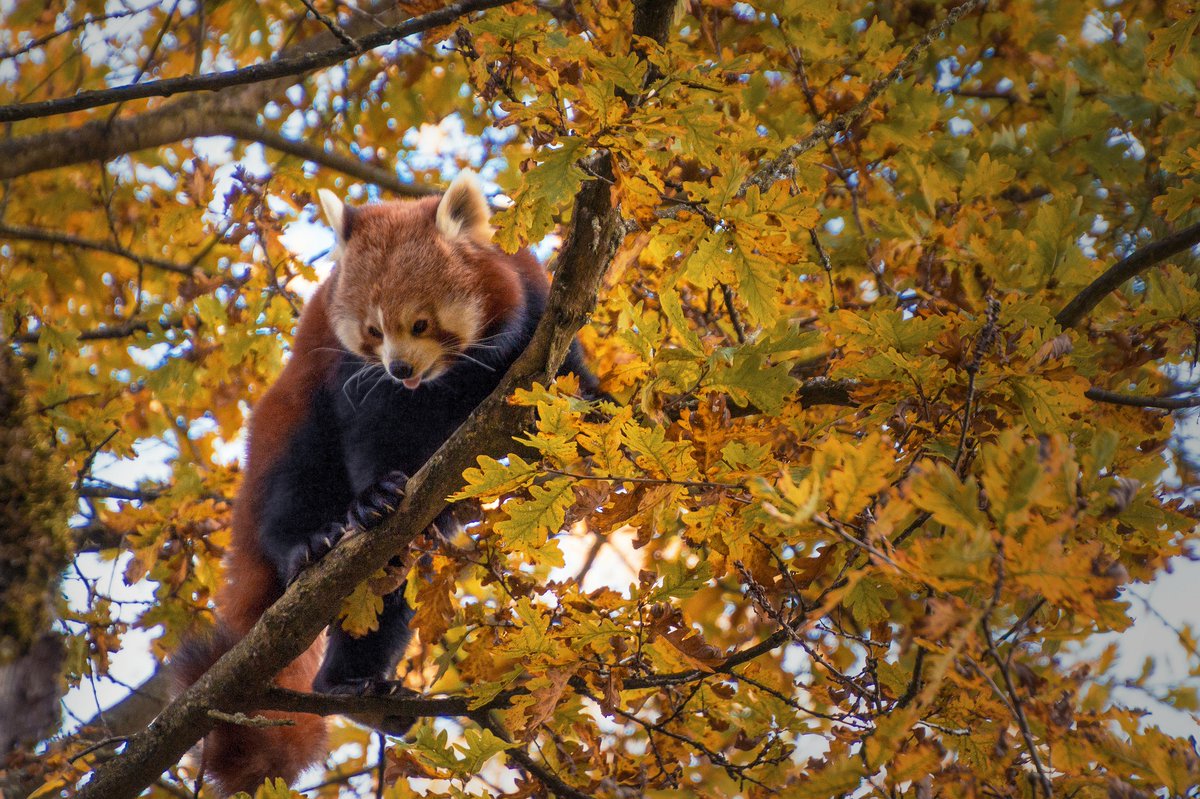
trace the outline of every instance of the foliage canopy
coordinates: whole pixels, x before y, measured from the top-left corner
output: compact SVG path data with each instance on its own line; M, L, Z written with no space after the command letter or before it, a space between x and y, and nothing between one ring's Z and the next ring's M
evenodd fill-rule
M1200 355L1200 181L1192 171L1200 158L1200 13L1185 2L682 2L528 2L404 3L183 0L128 7L89 0L19 0L6 6L0 41L7 138L0 142L0 338L26 364L27 424L54 454L80 503L72 537L77 560L120 564L118 583L153 595L149 604L122 605L128 589L84 576L83 597L57 603L69 640L64 674L73 685L110 676L132 630L150 630L156 660L207 623L238 480L236 445L247 414L282 366L304 293L324 270L309 237L318 187L361 199L428 194L465 166L480 169L510 201L492 220L506 250L590 237L576 193L600 180L625 227L582 340L613 402L582 403L569 378L516 391L512 402L537 410L537 423L462 475L455 498L477 506L482 523L428 553L407 585L420 638L401 670L413 690L458 701L454 724L421 722L409 742L387 744L385 797L487 795L495 779L512 795L757 797L1198 795L1200 760L1193 743L1148 724L1127 691L1195 715L1200 658L1192 629L1177 630L1189 676L1172 685L1118 676L1119 636L1139 611L1125 587L1152 581L1195 544L1194 472L1174 436L1174 410L1200 404L1179 385ZM8 757L8 784L67 793L124 757L90 745L112 733L96 727ZM345 723L318 796L370 779L369 733ZM164 467L130 485L110 483L100 465L133 457L151 440L170 447ZM341 605L341 624L367 630L374 622L377 582L365 581ZM238 69L326 52L334 64L264 77ZM154 796L176 795L196 774L187 761L141 783ZM374 50L360 42L425 11L444 15ZM118 87L178 78L184 83L128 96ZM1092 285L1105 269L1133 255L1111 285ZM231 74L199 93L186 77Z

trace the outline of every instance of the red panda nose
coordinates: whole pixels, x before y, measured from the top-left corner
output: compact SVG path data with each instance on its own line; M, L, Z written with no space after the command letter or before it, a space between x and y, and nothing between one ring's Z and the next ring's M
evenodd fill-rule
M413 370L409 364L401 360L392 360L386 369L392 377L397 380L402 380L412 376Z

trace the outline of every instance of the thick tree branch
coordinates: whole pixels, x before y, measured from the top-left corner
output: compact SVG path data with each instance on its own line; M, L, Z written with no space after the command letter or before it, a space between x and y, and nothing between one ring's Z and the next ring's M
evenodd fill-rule
M77 795L82 799L118 799L137 795L213 726L208 710L237 710L253 702L282 667L299 655L335 616L340 600L419 536L445 505L445 498L461 487L462 475L480 453L501 456L512 449L513 439L530 421L530 409L510 405L507 399L516 388L549 381L562 364L575 334L594 306L603 275L625 232L611 201L609 183L599 179L584 183L575 199L572 228L557 260L556 276L543 318L524 353L507 372L497 388L409 482L407 495L397 512L368 535L352 536L334 549L317 568L304 572L237 645L166 709L147 729L131 738L123 753L101 767ZM594 156L589 170L612 180L607 153Z
M1098 277L1075 297L1056 315L1055 320L1061 328L1073 327L1094 309L1096 305L1125 282L1152 266L1174 255L1200 244L1200 222L1147 245L1115 264Z
M193 265L174 262L151 256L141 255L113 243L82 238L66 233L35 227L0 224L0 239L22 240L64 245L81 249L110 253L138 264L149 266L166 271L187 275L191 275L195 269Z
M514 0L462 0L438 10L364 35L354 44L343 43L336 47L293 57L285 57L241 68L203 75L170 78L108 89L85 91L70 97L37 102L0 106L0 122L9 122L56 115L151 97L162 97L191 92L212 91L302 75L339 63L372 49L389 44L409 36L445 25L466 14L507 4Z

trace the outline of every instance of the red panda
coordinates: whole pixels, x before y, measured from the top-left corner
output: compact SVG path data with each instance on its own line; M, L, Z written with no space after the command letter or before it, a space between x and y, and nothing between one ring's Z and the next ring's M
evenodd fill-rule
M307 304L300 318L291 357L278 379L255 406L249 423L247 464L235 507L224 583L216 597L218 632L205 644L191 643L174 660L181 683L190 684L249 629L303 567L323 556L345 531L367 530L397 504L406 476L415 472L485 398L527 344L544 309L549 284L543 269L527 251L510 256L492 245L487 204L473 174L463 172L440 197L348 207L328 190L319 191L322 208L335 233L337 266ZM275 678L279 686L303 691L364 692L388 689L410 637L411 609L403 602L403 586L385 598L378 631L356 639L335 626ZM263 713L290 720L293 725L262 728L219 724L206 739L202 761L221 792L252 791L266 778L278 777L290 782L327 753L324 718L311 714ZM562 371L578 374L585 392L596 392L596 380L585 367L576 342ZM376 725L385 732L403 735L413 720L391 717Z

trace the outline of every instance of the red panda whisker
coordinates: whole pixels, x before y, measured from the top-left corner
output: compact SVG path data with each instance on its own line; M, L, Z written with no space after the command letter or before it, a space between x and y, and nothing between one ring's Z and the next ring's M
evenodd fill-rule
M365 403L366 401L381 382L392 379L390 375L385 369L381 368L380 371L381 373L375 382L363 397L361 402Z
M468 355L464 352L458 353L458 357L476 364L490 371L495 371L495 368L476 359Z
M368 362L361 367L343 383L343 392L352 407L356 406L349 392L349 384L353 381L355 390L359 387L363 379L369 375L375 369L383 370L382 364L373 364Z

